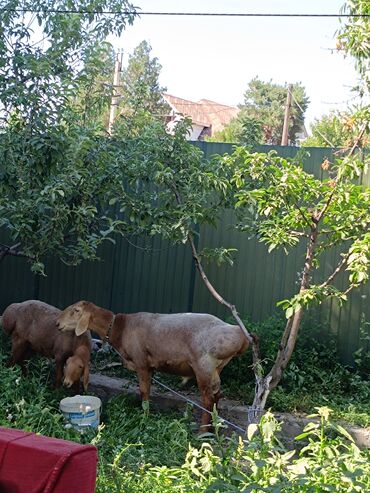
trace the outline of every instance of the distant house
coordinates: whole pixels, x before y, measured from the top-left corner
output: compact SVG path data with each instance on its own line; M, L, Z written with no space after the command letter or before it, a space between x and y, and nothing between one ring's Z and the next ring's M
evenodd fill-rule
M168 118L168 128L170 133L178 121L186 117L191 118L193 124L191 133L188 138L190 140L204 140L205 136L211 136L222 129L229 124L231 120L237 116L239 108L225 105L209 100L205 99L195 102L184 99L167 94L162 94L165 100L172 109Z

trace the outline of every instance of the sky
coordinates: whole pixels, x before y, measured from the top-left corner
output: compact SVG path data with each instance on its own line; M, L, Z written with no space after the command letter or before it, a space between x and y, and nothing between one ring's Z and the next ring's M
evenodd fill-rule
M339 18L259 18L173 17L143 16L127 28L119 39L110 39L115 47L123 50L126 56L144 39L150 42L153 56L157 57L162 67L160 81L170 94L195 101L204 98L230 105L237 105L243 102L243 95L250 80L256 76L265 81L271 80L280 84L302 82L311 101L306 114L307 128L312 121L333 109L342 110L354 102L350 89L355 85L357 77L353 61L335 51L335 33L340 26ZM345 0L147 0L130 0L143 11L184 12L333 13L338 13Z

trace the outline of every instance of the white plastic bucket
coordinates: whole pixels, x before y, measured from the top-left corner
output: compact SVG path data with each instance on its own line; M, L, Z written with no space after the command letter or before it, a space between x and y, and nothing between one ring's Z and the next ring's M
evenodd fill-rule
M100 422L101 401L98 397L85 395L77 395L72 397L66 397L60 401L60 409L66 419L76 428L81 429L87 427L97 428Z

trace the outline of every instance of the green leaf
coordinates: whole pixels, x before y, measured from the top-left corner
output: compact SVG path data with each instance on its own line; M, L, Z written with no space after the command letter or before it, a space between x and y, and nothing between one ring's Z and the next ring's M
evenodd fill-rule
M293 316L294 312L295 312L294 307L291 306L286 310L285 315L288 320L291 316Z
M354 443L354 441L353 437L349 434L347 430L340 425L338 424L334 425L333 425L336 430L342 435L344 436L349 440Z

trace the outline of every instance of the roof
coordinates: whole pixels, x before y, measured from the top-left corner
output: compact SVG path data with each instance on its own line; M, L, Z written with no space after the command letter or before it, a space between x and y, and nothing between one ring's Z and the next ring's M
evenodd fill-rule
M222 130L225 126L229 124L232 119L236 117L240 110L236 107L221 104L211 100L205 99L195 102L167 94L163 95L174 111L192 119L193 123L207 127L212 127L212 133Z

